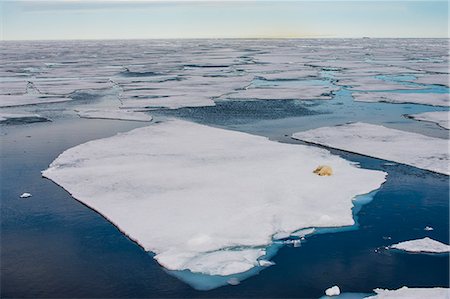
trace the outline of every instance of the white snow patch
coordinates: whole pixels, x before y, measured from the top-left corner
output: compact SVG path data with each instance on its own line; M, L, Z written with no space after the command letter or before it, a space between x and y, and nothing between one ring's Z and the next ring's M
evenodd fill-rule
M441 253L450 252L450 245L445 244L427 237L426 238L414 240L402 242L392 245L391 248L402 250L410 252L420 252L437 253Z
M102 214L146 250L154 252L157 261L169 270L187 270L214 275L228 275L246 271L258 265L260 260L266 253L264 248L272 244L272 236L279 232L292 233L303 228L320 227L337 227L355 224L352 216L353 198L379 188L384 181L386 173L358 168L351 163L322 149L308 146L273 142L263 137L205 126L178 120L171 120L103 139L88 142L65 151L43 172L43 176L51 179L71 193L75 198ZM330 165L337 172L331 177L320 177L311 172L320 164Z
M418 114L414 114L408 115L408 117L421 121L432 122L438 124L439 126L448 130L450 129L450 123L449 118L450 114L449 111L438 111L434 112L427 112Z
M325 292L325 294L328 296L335 296L340 295L340 288L338 286L334 286L330 288L328 288Z
M364 298L369 299L395 299L399 298L408 299L422 299L426 298L441 299L448 299L450 295L450 289L446 288L441 288L437 287L433 288L409 288L405 286L404 287L394 290L380 289L378 288L373 291L377 294L376 295L367 297Z
M85 118L108 119L124 120L137 121L141 121L148 122L152 120L152 116L144 112L138 112L130 110L124 110L120 109L112 110L108 110L90 109L88 110L77 110L77 113L80 117Z
M327 146L374 157L414 166L420 168L425 169L444 174L449 175L448 164L449 166L448 140L430 137L419 134L383 127L385 126L363 123L354 123L332 127L324 127L303 132L293 133L293 138Z

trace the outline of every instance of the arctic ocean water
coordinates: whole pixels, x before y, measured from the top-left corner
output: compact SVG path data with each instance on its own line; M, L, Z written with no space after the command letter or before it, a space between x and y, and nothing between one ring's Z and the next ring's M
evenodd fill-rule
M412 254L384 249L391 244L427 236L449 244L449 177L408 166L336 150L329 151L346 159L360 163L361 167L386 171L389 175L370 203L363 205L357 215L359 229L308 236L299 248L289 245L282 246L272 260L276 264L236 285L228 285L207 291L198 291L173 276L156 263L151 255L125 236L102 216L75 200L64 190L49 180L42 178L41 173L63 151L84 142L110 136L149 124L129 121L80 119L72 111L84 105L107 108L119 104L114 87L108 91L78 91L71 94L71 102L23 107L26 112L41 113L53 121L28 124L15 123L1 124L1 297L55 298L68 297L109 298L113 297L180 298L319 298L327 288L338 284L342 292L371 293L374 288L425 287L449 287L449 255ZM248 101L217 99L215 106L170 110L158 109L150 112L156 122L171 117L176 117L214 126L265 136L277 142L302 143L290 138L292 133L320 127L355 121L363 121L440 138L448 138L448 131L432 123L415 121L402 115L434 111L448 111L449 108L412 104L367 103L353 101L349 89L343 88L333 93L333 100L290 100ZM294 87L302 84L328 86L334 84L333 71L323 71L320 79L272 81L256 79L251 82L254 87L272 85ZM143 41L132 53L122 53L123 47L114 48L111 41L105 56L120 59L146 61L140 54L147 50ZM448 87L429 85L427 89L413 92L448 93ZM401 82L414 79L413 75L384 76L383 80ZM242 61L252 61L247 45L242 45ZM71 65L78 54L62 60L64 64ZM18 198L24 192L32 193L32 197L25 199ZM161 49L150 54L166 53L166 42ZM195 44L192 49L206 51L206 46L199 47ZM425 226L433 227L433 231L424 231ZM42 43L50 49L52 44ZM90 49L97 49L95 42ZM100 61L101 56L92 59ZM411 91L397 91L405 94ZM5 109L14 112L14 108Z

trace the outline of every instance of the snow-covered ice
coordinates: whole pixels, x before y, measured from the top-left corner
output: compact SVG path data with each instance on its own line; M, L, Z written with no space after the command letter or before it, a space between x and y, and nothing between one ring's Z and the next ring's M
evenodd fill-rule
M449 175L449 157L448 148L449 144L448 140L418 134L366 123L354 123L330 127L324 127L303 132L293 134L293 138L361 154L405 164L432 171L444 174Z
M355 92L351 94L356 101L365 102L378 102L401 103L407 103L428 105L435 106L450 106L450 102L449 95L444 93L406 93L384 92L369 92L365 93L361 92Z
M430 231L434 230L434 228L429 226L427 226L423 229L426 231Z
M324 150L309 146L277 143L262 137L200 125L180 120L169 120L108 138L88 142L65 151L43 172L43 176L51 179L64 188L74 197L106 217L122 231L146 250L154 252L156 261L169 270L187 270L212 275L228 275L246 271L260 264L258 260L265 260L266 249L273 241L272 236L278 233L290 234L303 228L320 227L336 227L353 225L352 209L355 196L378 189L385 179L385 172L362 169L347 161ZM319 177L312 172L318 164L328 164L336 170L332 177Z
M410 252L418 252L437 253L441 253L450 252L450 245L445 244L427 237L421 239L406 241L395 244L390 247L392 248Z
M32 196L32 194L25 192L21 194L20 197L21 198L27 198Z
M341 292L339 287L338 286L334 286L329 288L325 291L325 294L328 296L335 296L340 295Z
M21 106L30 105L43 104L63 102L70 101L72 98L58 97L45 97L36 95L25 94L21 95L0 95L0 107L6 107Z
M373 291L377 294L373 296L364 297L367 299L419 299L431 298L436 299L448 299L450 296L450 289L437 287L431 288L410 288L405 286L396 290L380 289L376 289Z
M431 122L435 123L441 127L446 129L450 129L450 122L449 118L450 116L450 112L448 111L438 111L434 112L426 112L424 113L407 115L408 117L421 121Z
M85 118L109 119L124 120L137 121L141 121L148 122L152 120L152 116L144 112L140 112L128 110L119 109L113 110L89 109L87 110L77 110L77 113L80 117Z

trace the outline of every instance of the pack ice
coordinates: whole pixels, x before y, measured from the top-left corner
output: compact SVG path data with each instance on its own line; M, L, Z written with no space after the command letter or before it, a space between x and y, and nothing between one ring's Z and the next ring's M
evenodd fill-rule
M345 226L355 224L352 215L352 198L379 188L385 179L385 172L362 169L349 162L322 149L301 145L285 144L271 141L266 138L228 130L214 128L180 120L168 120L111 137L81 144L62 153L42 174L64 188L75 198L100 213L146 250L156 253L154 257L163 267L172 270L188 270L195 273L223 276L243 272L259 265L275 235L288 235L303 228ZM321 177L312 172L320 164L330 165L335 171L333 176Z
M331 127L324 127L303 132L293 134L293 138L361 154L405 164L440 173L449 175L448 164L449 166L448 140L430 137L424 135L388 128L383 126L364 123L353 123L351 124L342 125Z

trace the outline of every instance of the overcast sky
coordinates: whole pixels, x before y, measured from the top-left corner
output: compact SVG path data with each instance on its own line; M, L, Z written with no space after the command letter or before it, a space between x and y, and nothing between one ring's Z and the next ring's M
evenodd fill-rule
M448 37L448 1L388 1L376 0L342 1L338 0L328 1L205 1L201 2L183 1L156 1L140 0L136 1L104 0L81 1L76 0L40 1L0 0L2 17L2 40L76 39L178 38L292 38L315 37Z

